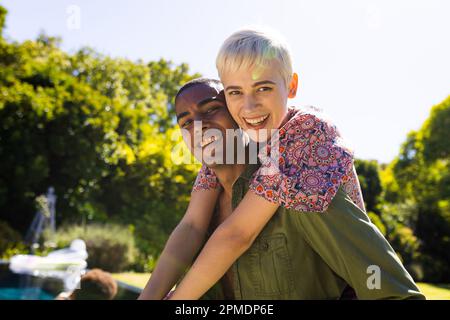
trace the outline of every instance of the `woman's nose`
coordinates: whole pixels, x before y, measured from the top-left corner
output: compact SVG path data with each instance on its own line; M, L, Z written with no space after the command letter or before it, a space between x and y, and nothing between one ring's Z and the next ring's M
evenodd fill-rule
M256 102L253 96L254 95L246 95L248 96L244 97L244 102L243 109L248 112L252 112L256 107Z

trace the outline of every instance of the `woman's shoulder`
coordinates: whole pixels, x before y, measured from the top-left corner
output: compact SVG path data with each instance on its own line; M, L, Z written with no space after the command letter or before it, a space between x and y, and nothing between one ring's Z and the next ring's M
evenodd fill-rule
M281 159L285 165L295 164L297 166L301 163L309 167L314 166L337 166L347 164L345 163L338 163L339 160L349 159L353 157L353 150L349 145L342 137L337 128L332 121L322 110L315 107L309 106L310 107L290 108L288 112L287 120L284 125L280 128L278 140Z
M290 107L284 124L280 129L280 136L295 137L301 135L308 136L321 134L322 139L333 139L340 138L341 135L336 126L329 116L320 108L313 106L304 106L300 107Z
M268 154L259 154L262 166L255 174L250 188L272 202L276 202L285 207L301 211L322 212L327 208L342 182L344 176L350 172L353 166L353 152L347 147L336 128L325 114L316 108L289 108L287 120L280 129L278 139L272 139Z

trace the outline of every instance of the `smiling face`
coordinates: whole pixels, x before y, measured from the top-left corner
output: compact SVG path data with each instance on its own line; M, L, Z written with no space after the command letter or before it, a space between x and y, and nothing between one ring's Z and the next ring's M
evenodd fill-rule
M223 152L223 159L222 163L225 163L226 139L226 129L237 129L238 127L227 109L223 91L219 91L216 87L205 83L200 83L186 89L176 98L175 109L177 116L177 120L180 128L189 131L190 141L186 141L191 153L195 154L195 148L199 148L204 152L207 147L214 142L216 145L221 144ZM196 130L201 129L203 135L199 141L195 141ZM221 133L220 137L216 137L213 130L209 129L214 129ZM194 121L202 121L200 126L194 124ZM211 168L213 165L208 164Z
M259 66L242 67L236 71L232 72L225 72L221 74L221 80L224 85L227 105L231 114L240 127L249 134L252 139L259 142L270 136L270 129L278 129L281 125L287 113L287 99L295 97L298 82L297 75L293 74L291 82L288 87L279 71L279 67L277 61L271 61L265 66ZM266 135L262 135L259 130L269 130Z

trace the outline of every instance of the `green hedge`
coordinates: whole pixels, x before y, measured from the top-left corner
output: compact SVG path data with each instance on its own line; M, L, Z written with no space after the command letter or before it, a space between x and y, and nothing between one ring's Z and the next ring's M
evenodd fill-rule
M99 268L111 272L120 272L127 271L129 267L133 265L140 252L136 249L133 233L129 227L112 224L105 225L97 224L85 225L87 226L72 225L64 227L57 231L53 237L45 236L50 240L56 243L57 248L66 247L70 245L71 241L78 238L82 239L86 242L87 250L89 256L87 260L88 268Z

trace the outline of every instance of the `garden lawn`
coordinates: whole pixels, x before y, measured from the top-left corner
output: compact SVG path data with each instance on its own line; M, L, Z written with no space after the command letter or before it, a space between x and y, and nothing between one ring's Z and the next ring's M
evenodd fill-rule
M142 273L126 272L124 273L114 273L112 274L113 278L117 280L125 283L129 285L137 287L143 289L148 281L150 277L151 273Z
M450 284L440 284L422 283L418 282L417 285L428 300L450 300Z

